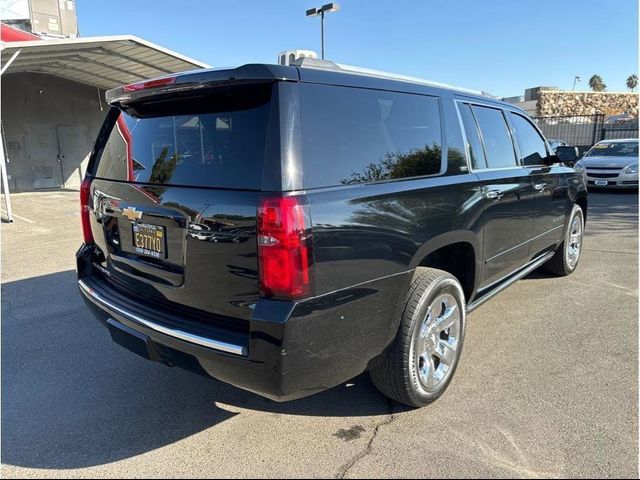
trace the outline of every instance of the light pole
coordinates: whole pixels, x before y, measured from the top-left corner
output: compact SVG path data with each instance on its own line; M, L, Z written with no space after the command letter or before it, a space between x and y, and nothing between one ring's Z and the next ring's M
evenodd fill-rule
M581 80L580 76L575 76L574 79L572 90L573 91L575 90L576 82L580 82Z
M325 13L337 12L340 8L340 4L334 2L326 4L321 7L317 8L313 8L306 10L306 16L321 16L321 58L324 59L325 58L324 49L324 19Z

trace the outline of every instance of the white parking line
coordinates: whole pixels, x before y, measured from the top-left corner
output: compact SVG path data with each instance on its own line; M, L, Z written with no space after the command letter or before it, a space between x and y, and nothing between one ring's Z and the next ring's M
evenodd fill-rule
M33 224L37 223L33 221L21 216L14 213L13 212L13 217L17 218L26 222ZM3 209L1 210L2 214L4 217L8 217L8 216L7 212Z

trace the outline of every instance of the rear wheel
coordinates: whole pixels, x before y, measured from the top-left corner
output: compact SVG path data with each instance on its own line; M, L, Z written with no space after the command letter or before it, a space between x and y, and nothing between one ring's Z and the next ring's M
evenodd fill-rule
M573 207L571 215L563 241L556 251L554 256L544 265L544 269L558 276L566 276L574 272L579 261L582 250L582 246L584 227L584 214L580 206L576 204Z
M448 386L456 369L463 345L465 329L465 300L463 291L457 279L447 272L430 268L418 268L409 292L397 336L382 361L370 369L370 375L375 386L385 395L397 401L413 407L420 407L432 402L441 396Z

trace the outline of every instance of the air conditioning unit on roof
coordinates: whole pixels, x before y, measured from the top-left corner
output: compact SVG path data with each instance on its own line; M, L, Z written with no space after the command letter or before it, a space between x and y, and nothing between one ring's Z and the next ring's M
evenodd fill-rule
M279 53L278 60L279 65L289 66L295 61L301 58L310 58L317 59L318 57L317 52L310 50L305 50L298 49L294 50L283 51Z

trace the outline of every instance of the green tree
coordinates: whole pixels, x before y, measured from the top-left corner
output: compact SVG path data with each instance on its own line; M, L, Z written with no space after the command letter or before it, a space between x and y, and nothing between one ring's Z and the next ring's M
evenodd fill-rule
M148 183L166 184L171 178L177 165L178 158L177 154L172 155L168 160L168 147L164 147L155 162L152 169Z
M638 83L638 78L636 74L632 74L627 78L626 83L627 87L633 92L636 87L637 87Z
M407 178L434 174L440 171L442 153L440 145L433 144L433 147L425 146L424 148L414 149L406 153L388 153L385 158L378 162L372 162L365 167L362 172L355 172L351 174L350 178L342 179L341 183L346 184L367 183L399 178Z
M599 75L593 75L589 80L589 87L595 92L602 92L606 90L606 85L603 80Z

